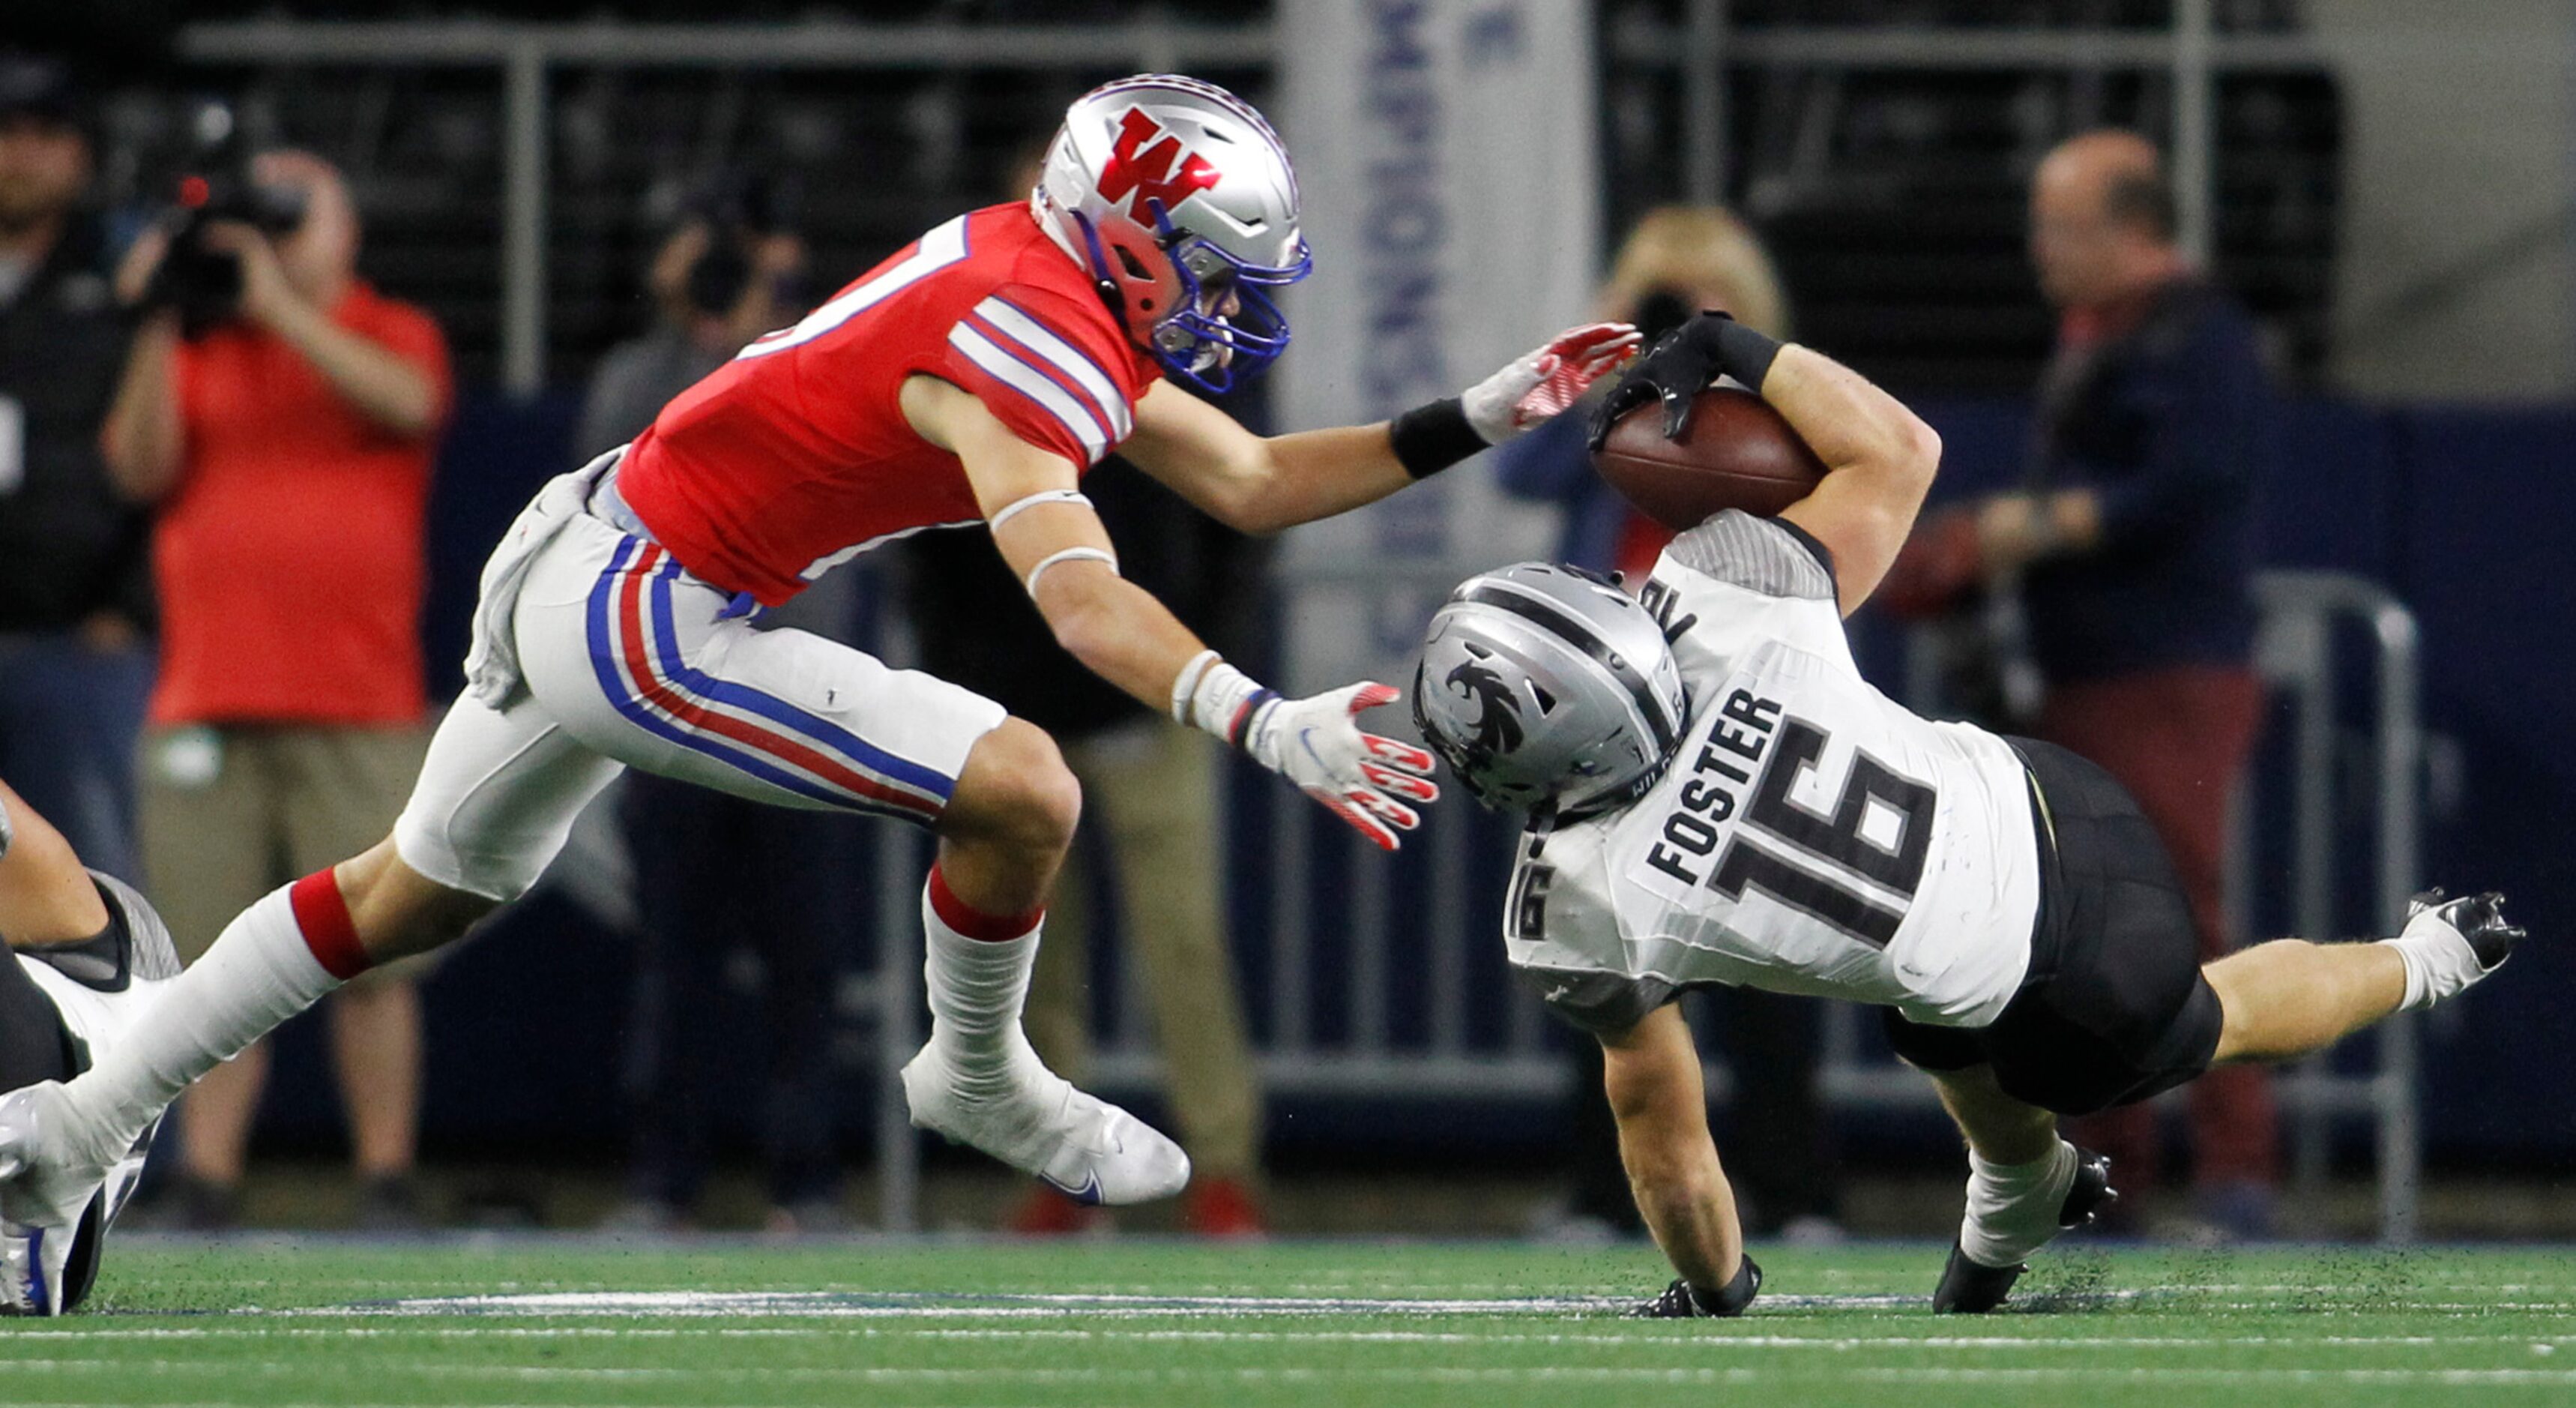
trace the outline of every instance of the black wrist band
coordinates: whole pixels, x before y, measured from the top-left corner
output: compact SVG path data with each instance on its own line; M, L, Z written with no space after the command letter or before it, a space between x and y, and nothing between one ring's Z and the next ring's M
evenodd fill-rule
M1693 1299L1704 1313L1711 1316L1729 1318L1741 1315L1758 1294L1762 1278L1761 1270L1749 1255L1740 1255L1739 1272L1726 1286L1713 1292L1694 1285L1690 1289Z
M1467 419L1460 398L1450 398L1415 407L1395 417L1389 426L1393 452L1408 475L1417 480L1433 475L1487 448L1486 443Z
M1716 369L1757 393L1781 348L1781 342L1729 318L1715 323L1713 358Z

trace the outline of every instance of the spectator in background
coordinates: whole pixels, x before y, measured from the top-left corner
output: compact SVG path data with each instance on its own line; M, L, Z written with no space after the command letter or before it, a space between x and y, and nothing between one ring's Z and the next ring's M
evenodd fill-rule
M2188 262L2176 244L2175 206L2155 147L2131 132L2096 130L2061 143L2038 167L2031 198L2030 250L2043 292L2061 312L2059 343L2041 384L2026 487L1926 518L1878 598L1901 615L1932 616L1972 606L1981 588L2017 597L2042 696L2033 719L2012 721L2101 765L2135 795L2172 855L2193 907L2205 958L2232 947L2222 925L2222 855L2230 800L2255 741L2263 695L2250 661L2256 618L2251 589L2255 494L2273 449L2271 397L2250 316ZM2253 1066L2223 1067L2192 1087L2190 1108L2201 1216L2225 1231L2256 1236L2270 1230L2278 1129L2266 1073ZM2160 1162L2153 1110L2141 1105L2085 1120L2075 1138L2115 1158L2124 1195L2149 1192Z
M1776 994L1735 988L1715 995L1720 1037L1735 1078L1730 1162L1751 1231L1818 1242L1839 1237L1839 1185L1822 1108L1817 1004ZM1703 308L1726 310L1748 326L1776 337L1786 336L1785 303L1770 261L1750 229L1723 208L1667 206L1645 214L1621 248L1598 306L1599 316L1636 323L1649 345ZM1672 533L1633 508L1592 471L1585 443L1588 416L1560 416L1493 452L1502 487L1510 494L1559 504L1566 515L1559 560L1643 582ZM1570 1228L1602 1226L1635 1237L1645 1231L1619 1158L1616 1129L1605 1096L1599 1043L1579 1040L1569 1047L1572 1087Z
M129 498L158 508L152 553L163 611L162 673L152 696L144 766L142 835L152 891L187 959L204 952L231 916L277 885L371 845L399 810L424 755L426 702L419 620L425 573L424 518L436 441L452 395L444 338L425 311L380 295L355 275L360 223L340 174L310 153L262 154L242 174L268 225L226 218L149 231L126 259L119 290L143 310L103 439L109 468ZM361 1226L397 1229L420 1221L414 1166L422 1043L416 964L397 964L350 983L330 1004L331 1049L354 1137ZM231 1223L266 1067L264 1046L212 1072L188 1098L175 1220L206 1229Z
M125 355L124 324L113 302L103 231L82 204L91 176L91 153L67 70L47 59L0 53L0 767L90 864L130 881L141 880L135 848L134 753L152 677L148 517L119 496L100 457L99 436Z
M840 1203L830 1021L858 889L846 816L779 808L636 770L619 780L617 814L635 865L638 952L624 1085L631 1119L627 1197L606 1225L619 1230L666 1232L689 1228L709 1169L711 1129L723 1108L716 1059L742 1028L708 1020L707 997L726 988L739 954L757 963L763 1088L752 1108L765 1175L766 1230L778 1235L846 1228ZM802 314L806 252L778 186L726 179L709 184L659 246L646 279L657 317L652 330L609 351L594 376L582 416L580 450L585 455L615 450L646 428L669 400L732 357L743 343ZM851 637L854 574L836 572L757 620L763 626L792 626L845 642Z

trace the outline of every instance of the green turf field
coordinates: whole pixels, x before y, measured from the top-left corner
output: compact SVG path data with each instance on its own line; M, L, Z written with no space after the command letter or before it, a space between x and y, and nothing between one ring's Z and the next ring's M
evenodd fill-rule
M2405 1404L2576 1402L2576 1260L2552 1250L2186 1252L2080 1248L2050 1256L2024 1285L2035 1313L1934 1320L1923 1301L1940 1258L1933 1246L1763 1251L1770 1282L1753 1316L1731 1323L1620 1319L1605 1294L1651 1292L1663 1280L1651 1251L1450 1244L1284 1243L1239 1248L1135 1241L1071 1246L960 1242L633 1245L575 1241L147 1243L129 1239L113 1254L93 1313L57 1322L0 1321L0 1404L399 1405L1323 1405L1327 1408L1684 1403L1832 1405Z

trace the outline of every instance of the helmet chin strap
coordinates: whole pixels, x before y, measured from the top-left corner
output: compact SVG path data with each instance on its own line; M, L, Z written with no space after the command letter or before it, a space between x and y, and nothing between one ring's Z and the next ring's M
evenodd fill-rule
M1105 249L1092 223L1079 212L1067 212L1083 234L1089 253L1087 271L1093 274L1097 288L1123 327L1127 322L1127 312L1123 292L1114 279L1107 274L1109 264ZM1058 244L1064 243L1059 235Z

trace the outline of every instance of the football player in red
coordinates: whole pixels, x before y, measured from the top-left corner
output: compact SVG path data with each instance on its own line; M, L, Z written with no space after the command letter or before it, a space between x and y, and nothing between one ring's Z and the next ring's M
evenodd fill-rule
M1371 503L1560 411L1634 350L1634 330L1610 323L1571 330L1462 393L1379 424L1259 437L1170 381L1218 390L1279 354L1289 331L1265 293L1308 272L1295 178L1279 139L1253 109L1219 88L1181 77L1145 76L1107 84L1073 104L1029 201L976 210L942 225L673 401L636 442L546 486L484 570L466 694L442 722L414 795L385 843L261 899L169 990L154 1028L69 1085L42 1084L0 1105L0 1220L54 1226L86 1205L112 1155L200 1073L370 965L443 945L537 879L583 805L628 765L784 805L893 814L932 828L941 840L923 899L932 1037L902 1074L913 1120L1088 1200L1123 1204L1177 1192L1189 1168L1175 1143L1047 1072L1017 1023L1045 899L1077 820L1079 789L1047 736L972 693L797 630L754 631L746 618L870 545L925 528L983 523L1065 648L1107 680L1240 748L1389 850L1435 795L1427 752L1361 731L1355 717L1396 692L1365 681L1301 700L1281 697L1220 658L1119 572L1116 551L1079 489L1082 474L1113 447L1210 514L1243 531L1271 532Z

